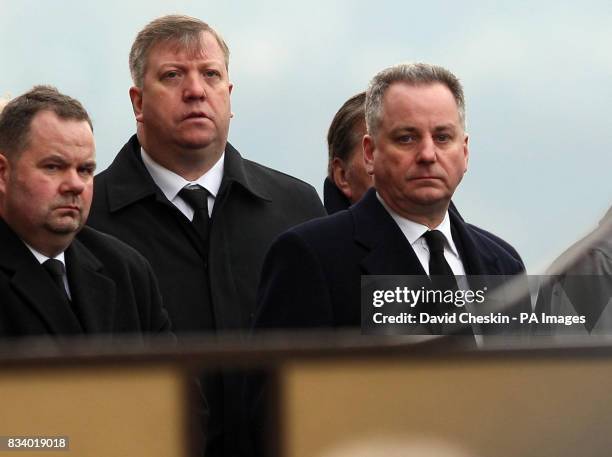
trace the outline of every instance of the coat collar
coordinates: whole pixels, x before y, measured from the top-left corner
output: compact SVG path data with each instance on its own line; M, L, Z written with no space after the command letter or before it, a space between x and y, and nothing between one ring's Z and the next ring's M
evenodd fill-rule
M247 191L256 197L263 200L273 201L269 191L266 187L266 183L258 178L253 174L248 171L247 167L251 162L243 158L235 148L228 142L225 149L224 180L230 182L235 182L241 185Z
M113 185L108 187L109 208L112 213L143 199L153 196L163 203L170 204L153 180L143 164L140 152L140 144L136 135L133 135L120 151L107 170L108 176L113 180ZM246 162L232 145L227 143L225 151L224 174L223 182L236 182L256 197L265 200L271 200L264 184L249 174L245 167Z
M370 189L363 198L348 210L353 218L355 230L354 235L355 241L370 251L362 261L362 266L368 274L409 275L422 275L426 274L415 253L398 226L377 198L375 189ZM454 205L448 209L451 223L451 232L467 274L472 275L496 275L502 272L498 260L483 243L480 235L465 222Z

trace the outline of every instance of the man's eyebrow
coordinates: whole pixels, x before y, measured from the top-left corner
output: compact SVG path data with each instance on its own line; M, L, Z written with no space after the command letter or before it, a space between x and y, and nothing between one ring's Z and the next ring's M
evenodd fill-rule
M447 124L445 124L439 125L434 128L435 131L449 130L453 130L455 129L455 125L451 123Z
M417 128L410 126L399 126L401 127L394 128L392 131L392 133L405 133L403 132L411 133L416 132L419 130Z
M50 160L55 161L59 161L63 163L67 162L64 156L60 154L56 153L52 153L50 154L45 156L41 158L40 162L48 161Z
M183 63L172 61L168 61L162 63L159 68L162 70L168 67L183 67L186 65Z

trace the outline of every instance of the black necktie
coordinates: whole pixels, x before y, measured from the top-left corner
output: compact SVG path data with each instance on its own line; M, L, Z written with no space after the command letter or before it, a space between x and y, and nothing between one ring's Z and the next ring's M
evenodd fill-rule
M64 266L62 262L56 259L50 259L45 260L42 265L49 274L67 302L70 303L71 301L68 295L65 287L63 278L64 276Z
M430 253L429 266L429 272L434 290L440 290L443 294L449 290L454 291L458 290L457 282L453 272L444 255L445 236L439 230L432 230L427 232L423 235L428 245ZM451 334L472 334L472 330L471 326L464 324L459 323L445 327L447 332ZM454 314L461 310L451 302L443 302L437 304L438 311L441 315L445 313Z
M208 198L209 192L204 188L198 185L193 187L186 187L180 190L179 194L192 208L194 211L194 215L192 221L193 226L204 241L207 242L209 229Z
M206 251L208 246L209 226L208 201L209 192L204 188L198 185L191 185L180 190L179 194L192 208L194 212L192 224L198 234L203 241ZM203 305L197 312L197 322L191 325L197 325L199 329L215 329L214 311L213 310L208 272L203 275L200 285L202 292L202 299ZM204 258L204 268L208 269L207 256L207 252Z
M428 245L430 254L429 265L429 274L432 279L432 283L443 290L449 289L453 290L457 290L457 283L453 272L444 255L445 236L439 230L432 230L427 232L423 235Z

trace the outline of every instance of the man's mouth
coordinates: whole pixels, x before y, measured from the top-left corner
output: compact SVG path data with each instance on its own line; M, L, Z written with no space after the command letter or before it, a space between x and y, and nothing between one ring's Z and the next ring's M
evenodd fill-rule
M81 210L80 206L68 204L69 205L60 205L55 208L56 210L65 211L71 211L80 212Z
M208 118L208 117L204 112L200 111L195 111L188 113L184 118L184 120L193 119L201 119Z

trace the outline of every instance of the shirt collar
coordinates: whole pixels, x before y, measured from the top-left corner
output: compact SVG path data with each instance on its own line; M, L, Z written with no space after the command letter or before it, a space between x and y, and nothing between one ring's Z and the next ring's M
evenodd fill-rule
M161 166L150 157L142 147L141 149L141 155L144 165L154 181L164 194L169 201L173 201L183 187L189 184L197 184L203 187L214 197L216 197L220 188L224 170L224 161L225 151L210 170L196 180L192 181L185 180L183 177Z
M430 230L427 226L413 221L399 215L391 209L377 192L376 195L383 206L388 212L397 224L412 247L426 232ZM433 229L442 232L446 239L447 243L454 255L459 256L456 246L452 238L450 220L448 210L447 210L441 223Z
M29 249L40 264L44 263L47 260L51 258L51 257L46 256L35 249L28 244L24 242L24 243L28 249ZM64 252L61 252L61 253L54 257L52 258L61 261L65 269L65 257Z

